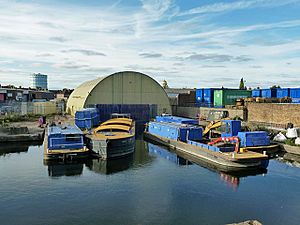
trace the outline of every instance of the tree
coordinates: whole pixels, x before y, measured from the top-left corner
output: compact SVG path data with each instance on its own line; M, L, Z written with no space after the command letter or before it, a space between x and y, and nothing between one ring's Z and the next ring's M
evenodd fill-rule
M241 78L239 86L239 90L240 89L244 90L245 88L245 82L243 78Z
M270 89L282 88L278 85L277 86L275 85L271 86Z
M166 80L163 80L162 85L164 89L170 88L168 86L168 84Z

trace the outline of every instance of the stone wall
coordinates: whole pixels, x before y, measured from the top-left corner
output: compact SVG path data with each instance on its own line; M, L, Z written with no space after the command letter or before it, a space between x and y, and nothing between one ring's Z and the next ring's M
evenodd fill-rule
M294 104L262 103L248 103L247 107L248 109L248 121L251 122L266 123L271 124L276 126L277 125L284 127L285 127L287 123L293 123L295 127L300 127L300 104Z

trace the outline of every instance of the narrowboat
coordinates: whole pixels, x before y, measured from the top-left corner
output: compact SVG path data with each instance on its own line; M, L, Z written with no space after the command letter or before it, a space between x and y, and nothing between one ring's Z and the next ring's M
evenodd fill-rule
M57 159L70 160L78 158L84 158L90 156L90 150L85 146L84 141L84 137L83 133L77 126L63 125L58 126L54 125L55 126L49 126L45 133L44 146L44 159L47 160Z
M167 147L157 145L150 143L148 143L148 150L151 155L157 155L178 165L183 166L187 166L193 164L195 164L202 167L219 174L221 179L228 183L228 185L234 188L238 187L240 182L240 178L249 176L253 176L267 173L267 169L247 170L238 171L232 172L226 172L219 171L214 167L210 164L200 160L199 159L198 157L194 157L191 155L183 154L182 152L171 149L165 148Z
M157 117L156 121L150 122L148 124L144 135L146 139L172 148L182 153L196 157L205 162L210 164L215 167L220 171L229 172L253 169L267 168L269 160L267 155L240 148L244 146L240 144L246 139L248 144L250 137L257 138L259 134L253 136L245 134L233 128L237 127L235 122L229 120L221 137L216 139L204 139L203 135L203 131L201 127L196 125L193 121L182 120L180 123L177 117L173 119L169 117L167 118ZM267 139L263 144L267 144L269 139Z
M104 122L99 126L93 130L92 134L86 135L87 139L88 146L92 151L97 153L102 159L112 158L125 156L133 153L135 149L135 124L134 120L130 118L130 115L126 114L112 114L112 118Z

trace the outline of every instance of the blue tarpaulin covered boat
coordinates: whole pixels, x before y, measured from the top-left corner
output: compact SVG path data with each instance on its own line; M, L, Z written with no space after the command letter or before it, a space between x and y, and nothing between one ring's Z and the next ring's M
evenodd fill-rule
M49 126L46 133L44 143L44 159L60 159L84 157L88 156L89 152L84 143L84 138L83 133L77 126L73 126L67 125L69 126Z

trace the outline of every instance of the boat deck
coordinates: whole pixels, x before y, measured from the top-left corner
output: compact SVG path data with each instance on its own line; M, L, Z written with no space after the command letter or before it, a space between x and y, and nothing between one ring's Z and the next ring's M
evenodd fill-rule
M228 157L232 160L234 159L237 160L251 159L255 159L268 158L268 156L264 155L263 154L251 151L245 151L247 152L238 153L228 152L224 153L224 151L222 154Z
M257 168L261 168L263 165L262 161L268 160L268 156L260 153L250 151L238 153L228 152L220 152L214 151L198 146L192 145L182 142L154 135L148 132L144 132L144 137L159 144L161 144L172 148L176 151L179 151L185 154L191 155L209 163L210 163L220 170L223 171L235 171L252 169Z

